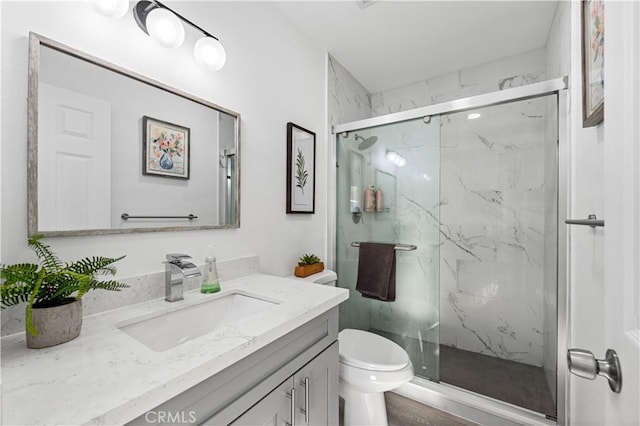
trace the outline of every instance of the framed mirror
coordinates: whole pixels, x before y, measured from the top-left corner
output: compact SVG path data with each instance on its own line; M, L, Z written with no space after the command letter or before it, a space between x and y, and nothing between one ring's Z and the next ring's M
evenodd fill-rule
M180 91L37 34L31 33L29 52L28 125L28 234L42 234L46 236L82 235L234 228L240 227L240 114Z

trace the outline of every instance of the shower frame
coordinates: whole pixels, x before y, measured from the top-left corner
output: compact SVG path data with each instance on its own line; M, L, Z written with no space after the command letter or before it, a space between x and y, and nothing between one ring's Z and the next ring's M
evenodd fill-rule
M536 424L566 424L568 391L567 368L565 359L561 354L567 354L569 295L567 285L570 280L567 266L570 255L569 250L567 229L563 219L571 216L568 189L570 185L569 166L569 142L570 130L568 124L568 76L532 84L454 100L418 108L331 126L331 149L329 185L331 189L329 208L330 213L328 230L329 254L328 263L335 268L336 257L337 223L335 199L337 190L336 168L337 135L341 133L362 130L367 128L406 121L422 117L426 120L432 116L458 112L493 106L556 94L558 136L557 151L557 216L557 338L556 405L557 419L553 422L538 413L471 392L466 392L445 383L437 383L416 377L409 383L400 388L398 392L417 400L454 413L457 408L466 413L465 417L469 418L469 408L476 411L477 420L497 418Z

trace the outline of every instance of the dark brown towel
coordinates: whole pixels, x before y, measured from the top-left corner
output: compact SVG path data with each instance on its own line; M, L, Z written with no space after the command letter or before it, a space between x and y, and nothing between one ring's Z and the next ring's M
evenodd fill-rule
M377 243L364 243L360 243L359 252L358 271L356 288L364 297L378 299L384 301L395 301L395 271L396 267L395 244Z

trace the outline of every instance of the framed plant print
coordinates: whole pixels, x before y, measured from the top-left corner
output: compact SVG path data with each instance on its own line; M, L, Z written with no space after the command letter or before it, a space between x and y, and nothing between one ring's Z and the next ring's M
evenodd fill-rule
M145 175L154 175L185 179L189 179L190 175L190 129L182 126L145 116L143 116L143 166L142 173Z
M583 0L581 4L582 26L582 67L583 89L583 127L592 127L603 121L604 115L604 0Z
M287 125L287 176L286 199L286 213L315 213L315 133L289 122Z

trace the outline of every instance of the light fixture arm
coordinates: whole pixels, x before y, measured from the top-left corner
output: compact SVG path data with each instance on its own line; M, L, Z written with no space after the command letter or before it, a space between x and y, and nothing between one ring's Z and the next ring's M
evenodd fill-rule
M155 0L142 0L135 4L133 13L135 20L139 27L148 35L148 31L146 27L146 17L148 13L157 8L162 8L167 10L174 14L178 18L204 34L205 36L210 37L218 41L220 40L191 21L159 1Z
M158 6L167 9L173 13L180 19L184 22L203 33L204 35L212 38L219 41L219 39L203 29L202 28L191 21L170 8L159 1L155 0L153 0Z

